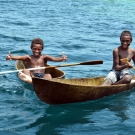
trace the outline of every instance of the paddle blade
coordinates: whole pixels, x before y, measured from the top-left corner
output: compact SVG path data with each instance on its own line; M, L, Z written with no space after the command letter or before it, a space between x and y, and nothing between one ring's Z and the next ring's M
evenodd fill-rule
M129 65L132 66L132 67L135 71L135 66L134 68L128 60L128 58L122 58L124 59L120 59L120 61Z
M95 61L91 61L81 62L80 65L92 65L99 64L103 64L103 61L101 60L93 60Z
M128 58L122 58L124 59L120 59L120 61L129 65L132 66L130 62L129 63Z
M128 63L128 58L124 58L122 59L119 60L124 63Z

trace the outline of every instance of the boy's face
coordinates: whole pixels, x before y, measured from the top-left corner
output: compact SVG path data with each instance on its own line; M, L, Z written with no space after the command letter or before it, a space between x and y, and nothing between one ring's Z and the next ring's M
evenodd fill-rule
M132 40L130 35L122 35L120 39L122 48L126 50L126 48L127 50L129 46L132 41Z
M34 57L39 57L40 56L43 49L43 46L39 44L33 44L31 47L31 49L33 53Z

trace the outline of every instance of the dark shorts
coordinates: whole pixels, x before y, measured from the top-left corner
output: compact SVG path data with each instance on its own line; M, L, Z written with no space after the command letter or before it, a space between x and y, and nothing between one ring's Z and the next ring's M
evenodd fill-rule
M43 78L45 74L41 73L35 73L33 74L35 77L42 78Z

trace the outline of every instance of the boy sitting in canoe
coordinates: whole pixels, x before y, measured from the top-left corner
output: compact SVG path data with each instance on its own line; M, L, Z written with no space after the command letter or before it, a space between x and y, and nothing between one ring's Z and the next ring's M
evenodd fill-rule
M39 38L36 38L32 40L31 47L30 45L33 55L18 56L14 56L9 53L6 57L6 60L20 60L25 61L27 66L29 66L26 68L32 68L45 67L47 65L47 61L51 61L60 62L65 61L67 60L67 56L63 54L61 58L59 57L54 57L47 55L45 55L41 54L43 50L44 46L43 40ZM32 83L32 79L31 76L35 76L36 77L50 79L52 78L50 74L45 74L45 69L35 70L30 71L26 69L24 69L22 74L22 72L20 72L18 73L19 77L23 80L27 82Z
M121 61L121 59L126 58L127 58L130 63L131 59L132 59L135 64L135 51L134 49L129 47L131 42L132 42L132 35L130 31L123 31L121 34L120 39L121 45L113 50L113 64L112 69L109 73L105 79L104 84L103 82L102 86L109 85L111 85L116 84L114 85L121 84L127 84L131 82L132 78L132 77L129 70L130 68L134 68L133 67L131 64L131 63L126 64Z

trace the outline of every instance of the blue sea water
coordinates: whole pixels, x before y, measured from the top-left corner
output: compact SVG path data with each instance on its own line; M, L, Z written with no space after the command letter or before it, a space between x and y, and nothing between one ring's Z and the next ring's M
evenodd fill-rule
M0 49L1 53L0 62L0 72L11 70L15 70L15 61L6 62L5 57L9 51L14 55L18 55L31 54L30 45L32 39L38 37L44 39L45 47L42 54L48 54L48 55L61 57L63 51L68 57L68 61L59 63L49 62L50 65L66 64L86 61L91 60L104 60L103 64L99 65L81 66L67 67L59 68L66 73L66 78L72 78L89 77L107 75L112 66L112 50L116 47L120 45L119 38L120 35L123 30L130 30L133 35L133 40L131 47L135 48L135 43L134 39L135 35L135 0L65 0L16 0L0 0ZM0 134L5 135L84 135L131 135L135 134L135 89L106 97L101 99L90 101L77 103L58 105L50 105L41 101L34 92L33 87L29 84L23 82L17 77L17 73L13 73L9 74L4 74L0 75Z

